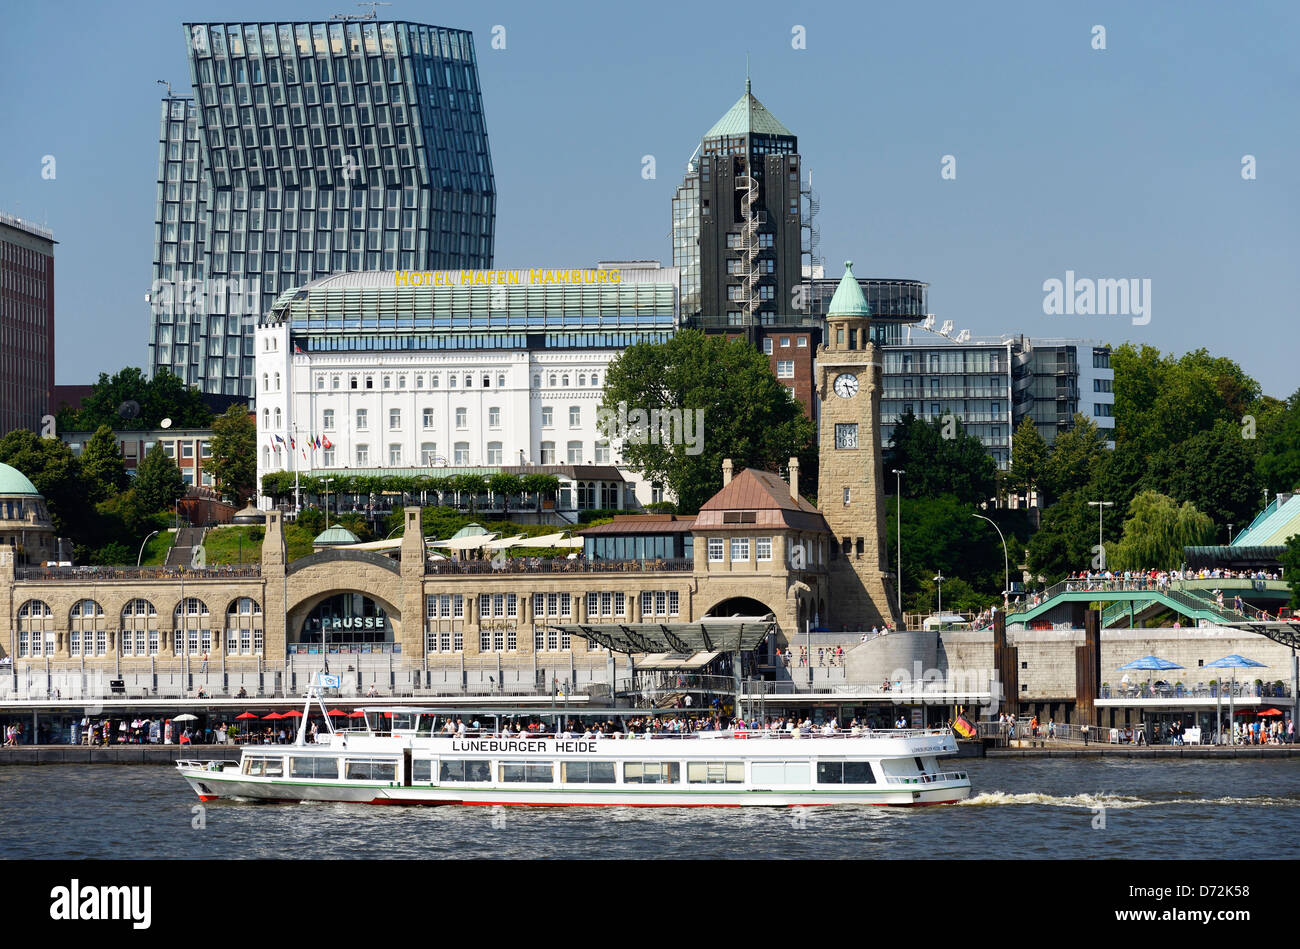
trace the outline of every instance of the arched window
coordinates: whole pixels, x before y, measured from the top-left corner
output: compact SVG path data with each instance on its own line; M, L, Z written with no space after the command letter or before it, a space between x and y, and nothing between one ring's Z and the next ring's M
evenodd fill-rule
M55 651L55 634L53 630L53 613L48 604L38 600L29 600L20 607L17 620L18 658L51 654Z
M567 373L562 375L562 385L567 388L570 384L569 380L569 376Z
M557 378L556 374L552 373L549 377L548 385L552 387L556 386L557 382Z
M599 374L593 373L591 377L591 384L594 388L594 386L599 386L598 375Z
M188 597L177 603L174 613L174 617L181 617L183 613L189 616L197 616L208 615L209 611L207 605L201 599L194 597Z
M274 427L278 429L281 427L282 417L280 408L276 407L274 411Z
M276 372L274 375L275 383L275 390L280 392L281 384L281 380L280 373Z
M497 383L498 388L505 387L506 383L506 378L505 374L498 374Z
M587 378L585 373L578 374L578 385L581 387L585 387Z
M263 375L262 385L263 391L270 391L269 382L269 376L266 372Z
M263 423L264 427L269 428L271 423L270 410L265 408L263 411Z
M472 388L472 375L467 372L464 376L464 388Z
M128 602L123 608L121 616L121 630L119 636L119 650L122 655L140 657L158 654L159 638L157 623L157 610L153 603L143 598L137 598Z

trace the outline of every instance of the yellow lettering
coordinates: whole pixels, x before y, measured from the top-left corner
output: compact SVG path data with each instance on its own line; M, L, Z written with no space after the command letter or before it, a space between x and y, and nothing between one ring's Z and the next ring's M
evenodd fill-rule
M404 271L399 271L395 273L395 286L407 286L407 273Z
M608 282L608 274L605 270L600 270L596 272L596 283L604 283Z
M520 284L522 272L520 271L510 271L508 274L510 284Z
M531 269L529 272L529 278L531 283L538 283L543 282L543 278L544 272L539 269Z
M609 279L611 283L619 283L621 279L621 272L618 270L614 270L610 272L610 277Z
M410 285L415 286L419 286L425 284L425 274L421 272L411 272L409 276Z
M545 273L544 283L552 283L556 282L556 275L554 271L547 270Z

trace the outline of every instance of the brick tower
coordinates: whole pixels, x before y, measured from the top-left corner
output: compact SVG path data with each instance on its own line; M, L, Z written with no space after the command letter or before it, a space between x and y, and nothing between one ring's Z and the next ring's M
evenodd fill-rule
M886 574L886 551L883 487L883 465L879 431L882 365L879 351L870 339L870 309L851 269L852 262L846 262L844 275L830 303L826 318L825 342L817 349L816 388L819 412L819 506L835 537L831 563L829 609L832 616L822 619L834 628L845 625L854 630L898 621L899 615Z

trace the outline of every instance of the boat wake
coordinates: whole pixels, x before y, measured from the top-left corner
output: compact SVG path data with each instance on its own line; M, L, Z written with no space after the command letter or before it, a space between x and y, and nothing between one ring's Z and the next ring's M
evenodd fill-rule
M966 806L1033 805L1062 807L1124 809L1146 807L1198 805L1300 807L1300 798L1267 796L1249 797L1224 796L1215 798L1177 797L1161 800L1153 800L1104 792L1059 796L1041 793L1012 793L996 791L982 793L963 801L957 802L952 806Z

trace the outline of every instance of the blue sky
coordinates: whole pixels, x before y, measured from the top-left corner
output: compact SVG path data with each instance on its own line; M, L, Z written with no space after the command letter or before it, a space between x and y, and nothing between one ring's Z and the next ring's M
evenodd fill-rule
M700 136L742 93L747 52L756 96L795 133L821 199L821 246L832 274L849 258L859 275L917 278L931 283L931 310L980 337L1011 332L1146 343L1177 353L1203 346L1235 359L1275 397L1300 388L1300 331L1294 287L1300 256L1300 62L1296 58L1300 6L1287 2L1228 5L1204 3L774 3L720 4L476 3L457 6L395 0L380 15L473 30L498 191L496 262L501 267L584 266L603 258L670 258L670 197ZM79 383L146 359L160 79L189 88L181 21L311 19L361 11L349 2L87 2L8 3L0 43L0 209L50 225L56 235L57 382ZM1075 277L1151 279L1151 322L1138 326L1127 316L1045 316L1043 282ZM40 176L45 154L56 157L56 178ZM956 178L940 177L945 154L956 158ZM1257 178L1241 177L1245 155L1255 156ZM505 27L506 49L490 48L496 25ZM641 177L645 155L655 156L656 178ZM1104 27L1106 50L1092 48L1097 25ZM796 26L804 29L806 49L792 45Z

